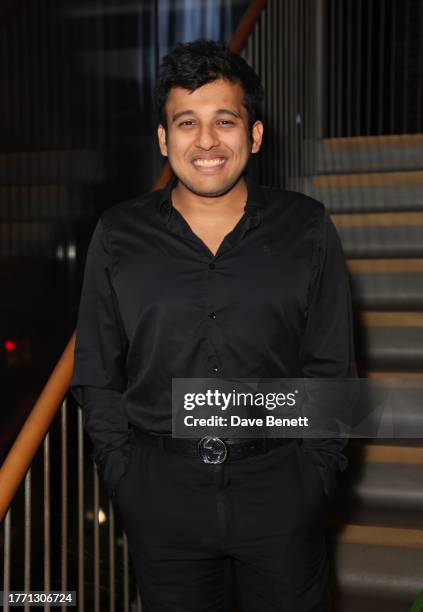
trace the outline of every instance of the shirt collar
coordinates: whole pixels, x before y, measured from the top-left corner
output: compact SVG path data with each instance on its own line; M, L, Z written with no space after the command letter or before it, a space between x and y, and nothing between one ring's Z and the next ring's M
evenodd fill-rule
M246 173L245 178L247 189L247 201L245 207L245 212L255 221L255 225L260 222L262 210L264 206L264 196L263 191L257 183ZM159 192L159 199L158 203L160 213L166 222L168 222L172 211L171 194L172 190L176 187L178 180L176 176L172 176L165 187Z
M263 210L265 203L265 199L263 189L252 179L250 175L246 174L245 177L247 188L247 200L246 204L245 209L248 215L252 217L255 225L257 225L261 220Z
M177 178L174 174L164 188L158 192L159 197L158 204L160 214L164 218L166 222L169 220L171 213L172 206L171 201L171 193L177 183Z

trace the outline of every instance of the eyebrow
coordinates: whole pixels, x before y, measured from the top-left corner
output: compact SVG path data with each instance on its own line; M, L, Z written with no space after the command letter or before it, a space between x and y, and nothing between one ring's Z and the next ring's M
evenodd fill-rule
M216 110L215 114L227 114L232 116L236 118L240 118L242 116L236 111L224 108L221 108ZM172 119L172 122L174 122L180 118L180 117L188 115L193 115L196 113L191 109L187 109L189 110L182 111L175 113Z

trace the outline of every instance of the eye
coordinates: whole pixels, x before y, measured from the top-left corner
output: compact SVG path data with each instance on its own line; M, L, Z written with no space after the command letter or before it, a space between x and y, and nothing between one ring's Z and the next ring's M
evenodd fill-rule
M193 125L194 125L194 121L190 120L186 120L182 122L178 125L181 127L185 126L189 127Z
M234 122L230 120L224 119L220 120L219 120L216 122L220 125L234 125Z

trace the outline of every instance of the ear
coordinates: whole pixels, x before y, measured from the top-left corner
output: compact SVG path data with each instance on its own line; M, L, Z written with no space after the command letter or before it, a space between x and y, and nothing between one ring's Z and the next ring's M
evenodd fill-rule
M157 130L158 139L160 150L162 155L167 157L168 153L167 154L166 134L166 130L162 124L159 124Z
M251 138L252 142L251 153L257 153L260 149L262 141L264 128L261 121L256 121L253 125L251 132Z

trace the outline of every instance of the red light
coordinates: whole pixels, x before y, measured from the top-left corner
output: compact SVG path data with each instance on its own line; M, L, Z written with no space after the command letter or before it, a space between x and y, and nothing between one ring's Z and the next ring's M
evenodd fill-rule
M4 345L6 350L6 351L11 352L15 351L17 347L17 345L15 341L11 340L6 340Z

